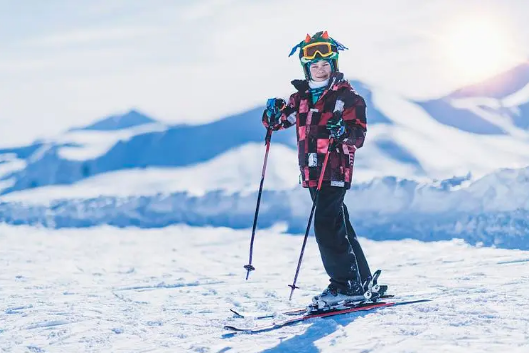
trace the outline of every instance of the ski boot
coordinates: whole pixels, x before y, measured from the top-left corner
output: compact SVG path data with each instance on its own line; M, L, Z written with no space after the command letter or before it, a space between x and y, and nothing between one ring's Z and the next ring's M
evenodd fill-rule
M351 282L349 282L346 288L340 288L332 283L319 295L313 297L311 306L310 304L308 309L312 312L317 311L326 311L354 306L365 302L367 298L364 295L364 291L360 283Z

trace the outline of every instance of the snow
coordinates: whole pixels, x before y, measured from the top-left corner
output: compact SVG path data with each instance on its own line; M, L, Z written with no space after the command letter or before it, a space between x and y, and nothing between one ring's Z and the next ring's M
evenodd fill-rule
M425 243L411 240L378 242L360 239L373 269L382 268L382 280L399 299L433 299L430 302L308 321L278 330L255 335L227 335L222 325L246 321L231 317L228 310L233 307L247 311L270 311L306 305L311 296L325 288L327 281L314 239L309 239L296 291L290 304L288 297L303 237L281 233L284 229L281 225L257 233L253 265L257 268L245 282L243 265L247 264L250 229L234 230L226 228L195 228L183 225L147 230L132 228L118 229L107 226L94 228L53 230L26 226L17 227L0 225L0 346L3 352L237 352L367 352L379 353L420 352L527 352L529 348L528 288L529 280L526 269L529 259L528 251L473 247L458 240Z
M472 195L474 199L479 200L480 210L486 212L490 210L513 211L520 209L524 209L529 210L529 188L519 186L529 184L529 168L518 170L514 170L506 169L487 176L468 186L468 193Z
M53 140L54 143L61 144L77 144L73 147L62 147L59 151L59 155L65 159L79 161L93 159L103 155L110 150L110 148L120 141L126 141L137 135L153 132L159 132L167 130L167 126L159 123L152 123L119 130L104 131L98 130L71 130Z
M383 213L399 213L405 211L414 211L424 213L438 213L449 212L456 213L473 212L477 214L481 212L510 212L520 209L529 210L529 167L520 169L504 169L460 186L449 188L442 187L439 182L433 183L417 183L407 180L399 180L392 178L375 179L371 183L365 184L355 190L354 198L360 206L355 212L370 211L375 211ZM359 202L362 198L365 197L365 202ZM391 207L396 204L402 204L398 207Z
M16 155L12 154L0 154L0 178L6 175L16 171L22 170L26 167L27 163L22 159L16 158Z
M515 107L526 104L529 102L529 82L527 85L518 91L508 96L503 98L502 101L503 105L509 107Z
M111 116L84 127L73 129L74 130L89 130L110 131L121 130L133 127L149 124L156 123L157 121L134 109L132 109L125 113Z
M47 143L29 158L31 168L22 169L15 177L16 185L12 180L2 183L5 190L13 185L13 190L21 189L1 198L7 201L22 201L30 203L44 203L59 199L92 198L103 196L127 197L184 192L199 196L211 191L241 192L246 193L254 191L258 188L265 147L259 143L245 143L229 149L209 160L183 167L163 167L149 166L139 169L126 169L123 165L122 158L135 163L136 159L128 154L139 153L137 148L126 149L126 140L137 135L165 129L164 125L148 124L142 126L116 131L70 131L53 143L60 147L57 156L50 150L53 146ZM517 136L503 135L482 135L463 131L436 121L420 106L394 93L375 88L373 92L373 103L393 124L375 124L369 127L365 146L356 153L354 176L355 184L387 176L424 182L467 174L470 170L475 179L500 168L523 168L529 164L528 133L514 127L510 131ZM299 178L296 151L279 143L272 143L265 188L272 190L286 190L297 186ZM109 165L117 170L84 178L83 165L62 160L82 161L104 155L118 141L123 141L122 155L118 153ZM151 158L161 164L171 158L161 155L154 138L141 147L144 155L155 155L161 158ZM393 143L410 156L410 161L399 160L390 148L380 144L386 142ZM108 161L98 164L96 159L90 167L94 171L109 169ZM484 103L483 98L460 98L460 100L474 103L477 110ZM51 186L29 189L34 184ZM277 132L283 136L294 131ZM80 146L63 147L68 143ZM68 185L52 185L57 183L74 184ZM49 154L48 160L41 158ZM484 114L493 115L483 110Z
M0 192L13 186L16 182L15 178L4 178L8 175L14 172L23 170L27 166L27 162L25 160L17 158L15 154L7 153L5 154L0 154Z
M432 178L448 178L455 175L464 175L470 171L477 178L500 168L521 168L529 164L529 149L527 145L529 133L520 131L514 127L510 129L518 132L518 136L508 136L480 135L464 131L439 123L418 105L405 99L394 93L383 90L374 90L373 100L379 110L392 120L394 124L385 128L384 135L390 135L396 143L412 153L428 176ZM366 140L366 151L371 148L370 143L378 139L378 130L369 131ZM386 174L410 179L409 175L404 175L385 170ZM363 150L358 153L362 154Z
M487 121L501 128L502 131L508 132L511 136L523 139L527 139L529 135L527 131L516 126L512 122L509 116L502 110L503 106L502 101L492 98L473 98L452 99L450 102L452 106L461 109L466 109Z
M13 178L10 179L0 180L0 192L11 187L15 184L15 179Z
M424 182L392 177L377 178L365 183L355 183L345 199L350 212L354 217L355 226L370 238L377 240L415 239L424 240L447 240L456 237L474 244L529 250L527 234L529 212L529 167L519 169L504 169L476 180L470 175L432 182ZM162 227L173 224L183 223L198 226L210 225L243 228L250 226L255 211L261 161L254 161L253 174L246 192L233 192L229 189L216 191L216 184L203 184L212 188L203 194L194 194L185 190L170 192L168 186L180 187L169 180L192 180L195 186L205 180L198 177L210 176L211 168L205 168L208 173L191 173L192 178L177 177L169 171L167 175L156 171L157 179L147 170L136 178L117 177L106 184L94 182L93 186L48 187L7 194L0 197L0 221L10 224L38 224L53 228L72 227L84 227L108 224L117 226ZM261 201L258 225L266 227L279 221L287 223L290 231L303 232L311 205L308 192L300 186L292 187L288 168L296 168L293 162L286 165L270 164ZM134 189L138 194L130 197L128 188ZM102 191L110 194L98 196ZM226 183L227 188L233 183ZM242 167L241 175L245 175Z
M262 143L258 148L251 147L262 141L263 128L260 122L261 107L255 108L209 124L168 126L158 123L149 123L125 129L134 119L116 124L113 117L93 124L120 129L103 131L87 129L73 130L45 142L38 151L24 161L26 165L9 176L15 181L1 182L6 193L53 185L58 187L36 190L38 200L49 196L66 197L132 196L188 190L196 196L214 189L209 185L218 184L218 190L248 192L248 186L258 184L264 150ZM358 81L353 82L368 100L368 130L365 146L355 154L354 182L367 182L375 178L391 176L424 182L433 179L445 179L471 172L475 179L501 168L523 168L529 164L529 134L525 120L521 114L525 112L524 98L529 86L517 84L506 91L511 95L501 99L481 96L478 85L465 94L456 94L433 101L416 102L383 88L368 86ZM299 174L294 156L295 130L289 130L276 133L271 148L271 163L282 156L283 150L291 164L282 174L287 188L297 183ZM232 159L238 148L252 151L236 162L237 169L222 165L219 179L214 177L208 167L235 162L224 157L232 152ZM291 150L277 146L281 143L290 146ZM65 185L74 184L71 191L66 190ZM209 141L199 145L193 141ZM196 185L192 183L200 171ZM245 160L249 168L241 166ZM521 105L504 105L509 102ZM166 182L169 187L159 186ZM144 180L154 178L152 183ZM190 168L185 173L183 167Z
M460 113L461 119L470 118L475 114L481 119L496 126L507 133L503 135L483 134L467 131L450 126L435 119L438 107L430 107L428 111L418 103L405 98L394 92L378 87L369 87L372 97L372 103L368 108L368 120L374 110L388 119L390 124L384 123L369 125L365 146L357 152L355 176L356 181L364 182L376 177L391 176L422 181L429 179L445 179L457 175L464 175L471 172L474 177L481 177L500 168L521 168L529 164L529 132L515 125L510 117L505 112L501 101L495 98L479 97L451 98L447 101L453 108L454 113L461 109L468 114ZM382 149L377 144L388 141L406 152L410 157L410 161L399 160L395 151L390 148ZM522 104L522 95L528 88L524 88L519 92L517 103Z
M146 195L168 194L176 192L186 192L191 195L202 196L208 191L221 190L230 193L240 191L248 193L254 192L259 186L264 156L264 148L262 144L251 143L229 151L212 160L189 167L167 168L159 168L151 167L143 169L124 170L106 173L82 180L72 185L50 186L10 193L2 196L0 200L10 202L18 201L29 203L47 203L59 199L92 198L103 196L116 196L121 197ZM290 190L298 184L299 169L297 165L297 154L295 150L280 144L275 144L269 155L266 174L266 189L271 190ZM261 159L254 158L261 155Z
M426 178L420 175L419 168L410 164L403 163L395 159L385 151L376 145L376 141L382 141L388 139L394 139L394 136L391 137L393 128L387 125L380 124L369 128L366 141L364 147L355 153L355 161L353 173L353 178L355 183L362 182L367 182L371 180L389 175L397 176L403 178L415 179L420 180Z

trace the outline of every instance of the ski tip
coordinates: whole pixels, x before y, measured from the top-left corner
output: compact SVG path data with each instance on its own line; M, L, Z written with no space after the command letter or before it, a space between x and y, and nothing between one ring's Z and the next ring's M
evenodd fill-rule
M415 301L418 303L423 302L430 302L434 300L432 299L420 299Z
M236 331L230 331L228 332L224 332L221 337L224 338L230 338L234 336L238 333L240 332Z
M248 332L251 330L245 329L238 328L234 326L226 325L224 327L225 330L231 331L232 334L240 332Z

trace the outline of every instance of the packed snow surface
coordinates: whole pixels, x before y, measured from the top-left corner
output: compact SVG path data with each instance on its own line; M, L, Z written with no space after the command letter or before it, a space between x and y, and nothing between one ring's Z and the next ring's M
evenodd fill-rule
M0 351L5 352L375 352L529 352L529 271L529 252L473 247L458 240L426 243L410 240L377 242L361 239L372 269L382 268L381 280L399 300L428 298L430 302L311 320L274 331L254 335L242 334L228 336L222 325L253 322L231 317L229 308L265 312L304 305L328 284L314 238L309 239L298 283L300 287L289 304L288 297L302 241L302 236L285 234L281 225L257 232L253 265L257 268L245 282L243 266L248 263L249 230L234 230L227 228L195 228L181 225L149 230L105 227L55 230L25 226L17 227L2 225L0 232Z

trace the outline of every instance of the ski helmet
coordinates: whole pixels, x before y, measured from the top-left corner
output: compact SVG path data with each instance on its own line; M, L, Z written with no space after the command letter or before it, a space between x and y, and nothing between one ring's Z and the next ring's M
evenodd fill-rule
M302 41L293 48L289 56L292 56L299 47L299 58L304 71L305 76L308 81L310 78L310 65L315 62L321 60L329 61L333 72L339 70L338 63L339 50L349 49L328 35L327 31L321 31L311 36L307 33L305 40Z

